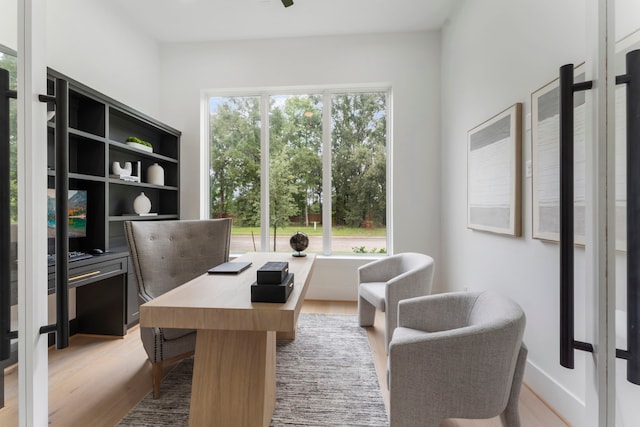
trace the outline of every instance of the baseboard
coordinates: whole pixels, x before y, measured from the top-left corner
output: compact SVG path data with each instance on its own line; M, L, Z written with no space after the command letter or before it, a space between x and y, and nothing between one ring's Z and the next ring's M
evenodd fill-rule
M525 370L524 381L534 394L535 394L554 412L568 424L572 426L577 426L584 425L584 418L586 411L584 402L533 363L529 359Z
M357 270L360 266L372 261L371 257L338 256L330 257L317 256L313 273L311 277L306 297L310 299L323 300L356 301L358 297Z

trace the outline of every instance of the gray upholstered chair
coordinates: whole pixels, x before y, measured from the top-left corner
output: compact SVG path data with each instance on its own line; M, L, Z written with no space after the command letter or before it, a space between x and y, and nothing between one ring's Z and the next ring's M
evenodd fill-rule
M372 326L374 322L376 309L385 312L385 350L388 350L389 343L397 323L397 307L400 300L408 298L426 295L431 293L434 270L434 260L429 256L418 253L402 253L377 260L362 266L358 270L358 317L360 326Z
M146 302L206 272L211 267L228 261L231 230L231 218L210 220L140 221L124 221L125 232L137 280L139 297L142 302ZM196 335L195 330L160 328L140 328L142 342L152 366L153 397L158 398L160 394L160 384L163 373L163 365L173 363L193 354L195 347Z
M390 423L392 427L407 426L438 427L445 418L491 418L499 415L505 427L520 427L518 401L528 351L522 341L525 325L525 315L519 305L509 299L494 293L455 292L408 299L399 303L399 322L390 344L388 363L388 382L390 398Z

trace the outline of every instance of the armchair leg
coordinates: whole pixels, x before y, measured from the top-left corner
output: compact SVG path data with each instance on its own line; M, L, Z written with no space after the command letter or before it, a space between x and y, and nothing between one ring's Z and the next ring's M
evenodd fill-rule
M366 300L359 295L358 304L358 316L359 326L363 327L367 326L371 326L374 324L375 314L376 308Z
M160 384L163 377L163 361L159 361L152 364L152 375L153 395L153 399L158 399L160 396Z
M523 341L517 357L516 366L514 373L511 390L506 408L500 416L503 427L520 427L520 420L518 406L519 397L527 358L528 350Z

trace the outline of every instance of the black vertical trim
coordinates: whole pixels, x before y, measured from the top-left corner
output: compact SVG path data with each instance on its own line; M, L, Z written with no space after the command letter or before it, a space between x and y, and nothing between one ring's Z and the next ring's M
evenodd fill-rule
M68 181L68 155L69 151L68 126L68 82L62 79L56 79L55 95L56 99L55 140L55 183L56 205L56 330L56 345L59 350L68 347L69 337L69 313L68 290L68 192L69 188Z
M627 96L627 163L626 167L627 179L627 355L627 381L636 384L640 384L640 337L638 328L640 315L640 169L640 118L640 50L630 51L626 56L627 82L626 90Z
M560 152L560 288L560 364L567 368L574 369L574 351L573 347L574 329L574 226L573 220L574 212L574 191L573 187L574 159L573 152L574 144L573 125L574 121L573 92L573 78L574 68L573 63L561 66L559 80L560 102L559 106L560 130L559 146Z
M574 340L574 186L574 92L593 88L591 81L574 84L574 67L572 63L560 67L559 84L560 99L559 108L560 134L559 142L560 156L560 365L570 369L574 369L574 350L576 349L593 353L593 345Z
M8 70L0 69L0 361L10 359L10 336L11 280L11 268L10 203L10 109L10 82Z

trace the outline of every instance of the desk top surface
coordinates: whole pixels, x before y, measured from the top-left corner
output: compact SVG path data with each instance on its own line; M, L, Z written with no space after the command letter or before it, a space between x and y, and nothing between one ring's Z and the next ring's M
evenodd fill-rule
M250 330L289 331L293 330L306 292L315 261L315 255L309 254L305 257L293 257L287 253L248 253L233 261L252 261L250 268L238 274L221 275L217 274L204 274L140 306L140 326L145 327L165 327L199 329ZM252 303L250 286L256 281L256 271L268 261L289 261L289 271L295 275L294 288L286 303Z

